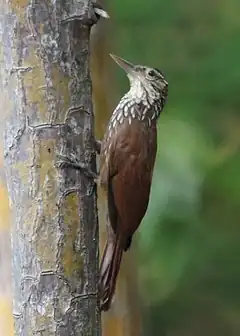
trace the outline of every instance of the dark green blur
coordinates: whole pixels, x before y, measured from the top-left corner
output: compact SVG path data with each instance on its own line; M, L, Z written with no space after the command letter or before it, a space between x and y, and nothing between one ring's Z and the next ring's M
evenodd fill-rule
M143 336L236 336L240 335L240 157L239 153L240 133L240 2L236 0L221 1L193 0L148 0L109 0L108 9L112 19L111 40L113 41L111 51L134 63L144 64L161 69L169 82L169 99L159 122L158 158L155 169L150 205L138 236L139 256L139 279L142 302L142 316L144 328ZM118 81L119 97L127 90L128 83L123 71L113 66Z

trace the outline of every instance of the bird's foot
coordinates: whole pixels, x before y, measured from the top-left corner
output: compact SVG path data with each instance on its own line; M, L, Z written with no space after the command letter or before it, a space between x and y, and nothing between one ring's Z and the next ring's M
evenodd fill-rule
M66 156L58 154L57 156L59 160L55 163L55 166L61 169L68 168L73 168L82 171L88 178L93 179L95 184L97 183L98 178L98 174L95 173L91 171L87 165L85 163L81 162L72 154L70 158Z

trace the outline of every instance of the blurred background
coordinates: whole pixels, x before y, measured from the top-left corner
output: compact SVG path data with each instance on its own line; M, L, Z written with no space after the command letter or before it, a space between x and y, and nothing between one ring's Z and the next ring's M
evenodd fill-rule
M102 136L110 113L121 97L128 89L128 81L123 71L114 64L108 55L110 51L132 62L156 67L163 71L169 83L169 97L159 122L158 153L149 208L130 252L126 254L119 281L117 297L111 311L103 316L106 321L103 336L240 336L240 112L240 42L240 2L236 0L221 1L213 0L167 0L105 0L104 4L111 17L105 28L97 24L93 41L92 64L97 138ZM9 225L9 213L7 193L0 190L0 254L0 336L13 336L11 310ZM102 224L101 236L104 236L105 214L103 195L100 195L99 210ZM0 152L0 166L3 158Z
M111 19L111 30L107 32L111 47L111 51L134 63L144 64L161 69L169 82L169 99L159 122L158 155L155 170L149 209L134 243L138 245L136 257L143 335L180 336L210 336L240 335L240 158L239 152L240 138L240 96L239 92L240 76L240 49L239 45L240 27L239 13L240 3L235 0L222 1L192 0L173 1L143 0L114 0L106 3ZM115 65L110 65L115 79L115 105L128 88L128 81L123 71ZM128 277L135 276L130 271Z

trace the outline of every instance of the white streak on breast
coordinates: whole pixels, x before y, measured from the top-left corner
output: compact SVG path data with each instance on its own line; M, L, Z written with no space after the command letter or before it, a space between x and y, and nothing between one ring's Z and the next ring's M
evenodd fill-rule
M122 112L120 113L118 113L117 118L117 119L119 122L122 116Z

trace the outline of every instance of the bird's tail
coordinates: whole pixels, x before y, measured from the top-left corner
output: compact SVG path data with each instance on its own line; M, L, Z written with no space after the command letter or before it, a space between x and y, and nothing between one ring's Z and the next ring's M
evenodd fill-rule
M108 238L104 251L100 267L100 276L99 285L101 305L101 310L106 311L110 308L111 303L115 290L116 284L121 262L123 250L122 248L120 239L114 234L108 234Z

